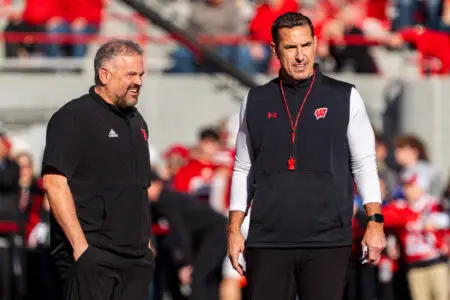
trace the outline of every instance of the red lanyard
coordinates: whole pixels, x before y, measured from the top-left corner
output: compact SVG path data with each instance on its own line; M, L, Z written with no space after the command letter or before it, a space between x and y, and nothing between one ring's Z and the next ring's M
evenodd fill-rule
M283 99L287 113L288 114L291 125L292 130L291 134L292 142L292 149L290 158L288 160L288 168L290 171L294 171L296 163L293 151L295 144L296 130L301 113L311 91L314 84L315 78L315 71L314 71L311 83L301 105L294 124L285 95L282 81L280 78L280 87Z

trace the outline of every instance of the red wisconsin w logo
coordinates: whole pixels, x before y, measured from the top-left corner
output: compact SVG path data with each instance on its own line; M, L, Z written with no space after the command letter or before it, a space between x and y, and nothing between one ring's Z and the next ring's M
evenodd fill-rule
M273 118L277 118L277 112L272 112L274 113L268 112L268 117L269 119Z
M321 108L319 108L315 110L314 115L315 113L316 120L320 119L321 118L325 118L325 117L327 113L327 108L325 107Z

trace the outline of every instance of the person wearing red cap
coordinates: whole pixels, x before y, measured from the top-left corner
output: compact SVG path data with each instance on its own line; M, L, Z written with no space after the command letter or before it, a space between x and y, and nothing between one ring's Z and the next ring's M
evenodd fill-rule
M166 181L170 182L180 169L186 165L189 159L190 152L188 148L179 144L177 144L172 146L164 153L165 167L163 176Z
M422 173L404 174L402 178L406 201L396 200L382 209L385 216L385 226L399 231L405 254L408 267L408 279L412 300L426 300L430 299L443 300L448 299L449 277L449 270L447 264L449 252L448 246L444 241L447 235L450 223L448 214L443 211L437 199L427 193L431 183L430 178Z

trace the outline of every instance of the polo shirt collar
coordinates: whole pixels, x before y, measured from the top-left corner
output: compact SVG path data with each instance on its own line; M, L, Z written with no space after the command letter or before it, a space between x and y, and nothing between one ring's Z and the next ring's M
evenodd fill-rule
M89 92L90 96L99 104L107 109L112 111L120 116L124 118L128 118L132 117L136 113L137 109L133 107L126 109L122 109L115 105L109 103L104 100L100 95L96 93L95 88L95 86L91 86L93 87L90 87Z

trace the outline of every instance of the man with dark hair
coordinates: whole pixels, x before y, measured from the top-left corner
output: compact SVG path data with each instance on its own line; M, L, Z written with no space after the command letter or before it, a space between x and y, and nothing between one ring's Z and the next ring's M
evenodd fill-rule
M144 71L141 47L131 41L113 40L101 46L95 57L95 86L90 89L89 93L67 103L53 115L49 121L42 169L43 185L51 206L51 243L52 253L61 279L64 299L77 300L102 299L146 299L152 275L154 260L153 253L149 248L150 228L147 191L151 182L147 124L136 109Z
M190 159L188 163L178 171L173 180L173 186L175 190L188 193L196 196L201 200L207 202L209 199L210 189L213 177L215 166L213 159L215 155L220 148L220 135L216 129L208 127L206 127L199 130L198 137L198 143L190 152Z
M217 130L213 128L207 127L206 128L202 128L199 133L199 140L201 141L208 140L215 141L213 142L219 141L220 137L220 136Z
M365 253L363 262L376 263L386 243L383 228L380 189L375 160L375 138L361 97L353 85L333 79L322 74L314 62L317 42L311 21L304 15L297 13L286 13L278 18L273 24L271 49L280 61L281 69L278 78L250 90L242 105L240 115L240 127L237 139L235 164L233 173L228 231L228 248L233 267L243 275L243 271L238 262L239 255L245 251L248 289L250 300L270 300L293 299L297 293L302 300L340 300L342 296L346 271L351 252L354 179L357 184L367 216L368 224L362 243ZM246 243L240 231L242 222L249 208L249 199L251 203L250 226Z

